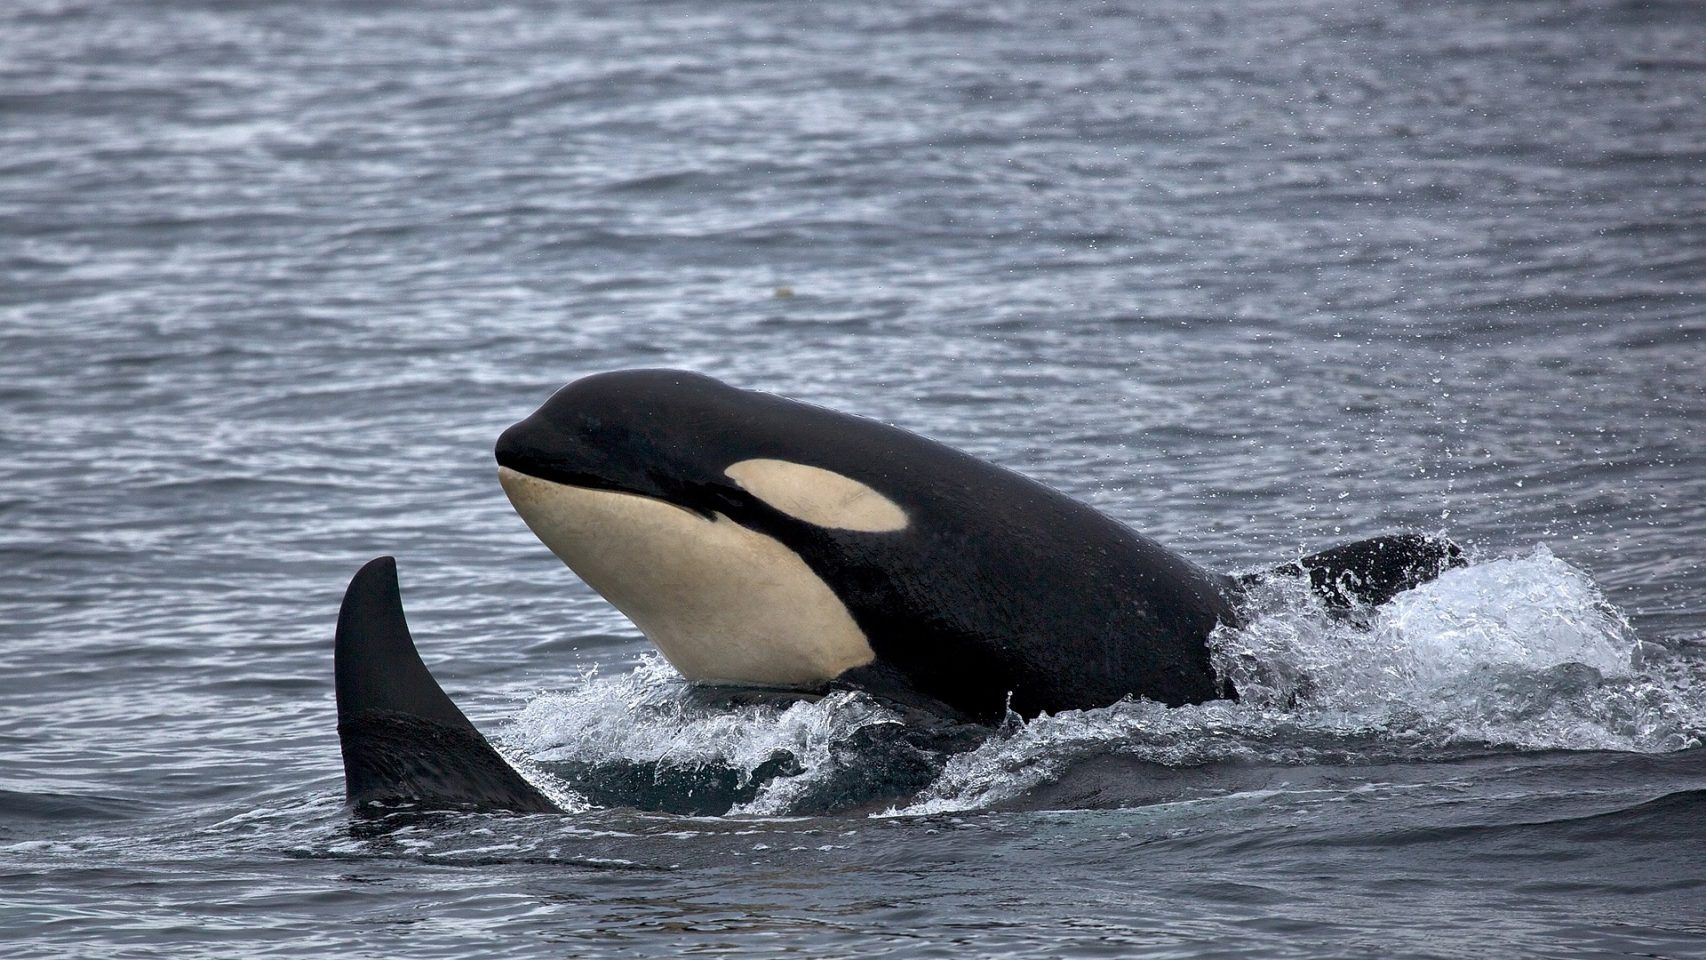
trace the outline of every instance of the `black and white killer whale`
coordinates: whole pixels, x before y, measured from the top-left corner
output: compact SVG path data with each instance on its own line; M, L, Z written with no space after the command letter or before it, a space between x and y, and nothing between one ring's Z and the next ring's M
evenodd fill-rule
M639 370L595 375L570 384L500 438L496 450L501 484L525 522L565 563L631 619L687 678L705 683L815 691L839 684L976 720L1107 705L1131 695L1176 705L1236 694L1214 676L1206 639L1217 624L1239 625L1245 591L1255 581L1279 574L1307 579L1329 605L1378 604L1463 562L1458 547L1442 539L1407 533L1359 541L1242 578L1215 574L1046 486L898 428L677 371ZM382 557L360 570L346 594L335 641L339 720L349 799L477 809L552 810L554 805L505 763L431 678L409 638L392 561Z
M687 679L707 683L813 690L841 684L908 701L935 703L974 720L1104 706L1133 695L1176 706L1234 694L1214 676L1207 639L1217 625L1238 626L1250 580L1218 574L1043 484L899 428L675 370L631 370L589 376L565 386L531 415L504 431L495 448L501 483L516 510L545 545L632 621ZM1405 534L1357 542L1287 564L1280 572L1307 577L1331 604L1379 603L1461 561L1459 549L1444 539Z

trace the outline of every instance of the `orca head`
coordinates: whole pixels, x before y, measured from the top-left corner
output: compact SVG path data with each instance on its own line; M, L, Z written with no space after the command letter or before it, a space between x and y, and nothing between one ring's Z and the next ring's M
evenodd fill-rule
M870 644L841 596L799 552L800 538L902 537L913 519L889 489L884 447L909 436L881 424L769 395L734 388L704 375L668 370L632 370L588 376L561 389L535 412L505 431L495 447L500 481L516 510L540 539L579 576L632 620L684 676L698 681L797 688L817 687L875 658Z

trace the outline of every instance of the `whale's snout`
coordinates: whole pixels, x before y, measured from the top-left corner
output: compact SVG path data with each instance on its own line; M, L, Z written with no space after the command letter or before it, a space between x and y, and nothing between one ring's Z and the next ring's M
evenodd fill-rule
M536 476L543 475L552 459L561 459L561 447L553 458L550 434L556 432L543 429L533 416L517 422L505 429L498 439L494 451L496 462L500 467L520 473Z

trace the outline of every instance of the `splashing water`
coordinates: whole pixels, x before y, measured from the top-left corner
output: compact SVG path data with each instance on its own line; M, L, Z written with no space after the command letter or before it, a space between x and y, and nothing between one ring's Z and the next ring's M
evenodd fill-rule
M737 787L756 786L751 799L735 805L734 813L783 814L812 786L838 768L835 747L869 726L899 723L899 718L870 698L852 691L836 692L815 701L706 704L661 657L648 656L629 674L607 679L589 671L576 691L543 694L525 706L504 738L507 747L542 765L571 763L583 767L630 765L648 768L654 781L672 773L717 770L731 771ZM766 771L787 774L754 783Z
M1219 628L1209 639L1216 667L1240 691L1240 701L1171 708L1142 700L1042 717L950 761L937 781L901 813L934 813L986 807L1048 781L1072 764L1098 752L1115 751L1173 767L1242 759L1284 763L1353 763L1424 757L1460 747L1668 752L1700 744L1706 732L1706 689L1684 663L1644 649L1624 619L1585 574L1539 546L1528 555L1455 569L1358 618L1334 618L1302 584L1275 583L1259 598L1256 618L1242 629Z
M1219 628L1210 640L1217 670L1236 686L1245 702L1258 707L1300 707L1361 713L1448 698L1474 687L1481 678L1534 673L1574 665L1608 676L1629 676L1639 644L1623 617L1609 605L1586 574L1539 547L1525 558L1498 560L1447 571L1436 580L1406 592L1364 617L1333 619L1301 583L1278 582L1257 600L1259 612L1253 623L1241 629Z
M1236 686L1241 698L1173 709L1145 700L1042 717L979 733L971 750L943 750L923 789L889 813L918 814L981 809L1019 796L1094 758L1116 755L1176 768L1239 760L1286 764L1356 763L1430 758L1465 749L1671 751L1699 744L1706 725L1706 688L1683 662L1641 642L1586 574L1541 547L1522 557L1496 559L1456 569L1375 609L1334 616L1301 583L1273 582L1255 600L1255 614L1244 628L1220 628L1209 638L1216 669ZM900 728L901 717L865 695L842 691L815 701L707 704L658 657L617 678L587 675L576 689L539 696L520 713L507 739L509 748L541 763L641 765L655 783L671 772L724 769L747 791L728 805L731 814L793 814L808 795L851 765L883 760L841 747L861 734Z

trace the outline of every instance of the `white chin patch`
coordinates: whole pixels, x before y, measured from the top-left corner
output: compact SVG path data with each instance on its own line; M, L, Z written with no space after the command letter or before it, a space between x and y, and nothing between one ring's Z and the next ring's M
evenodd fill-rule
M789 461L772 459L748 459L727 467L725 473L746 491L782 513L820 527L874 533L899 531L907 527L909 518L902 508L864 483L830 470Z
M655 498L555 483L500 466L499 479L514 508L543 543L585 581L633 621L686 678L697 681L785 687L815 687L874 659L874 652L842 602L793 550L720 514L711 519Z

